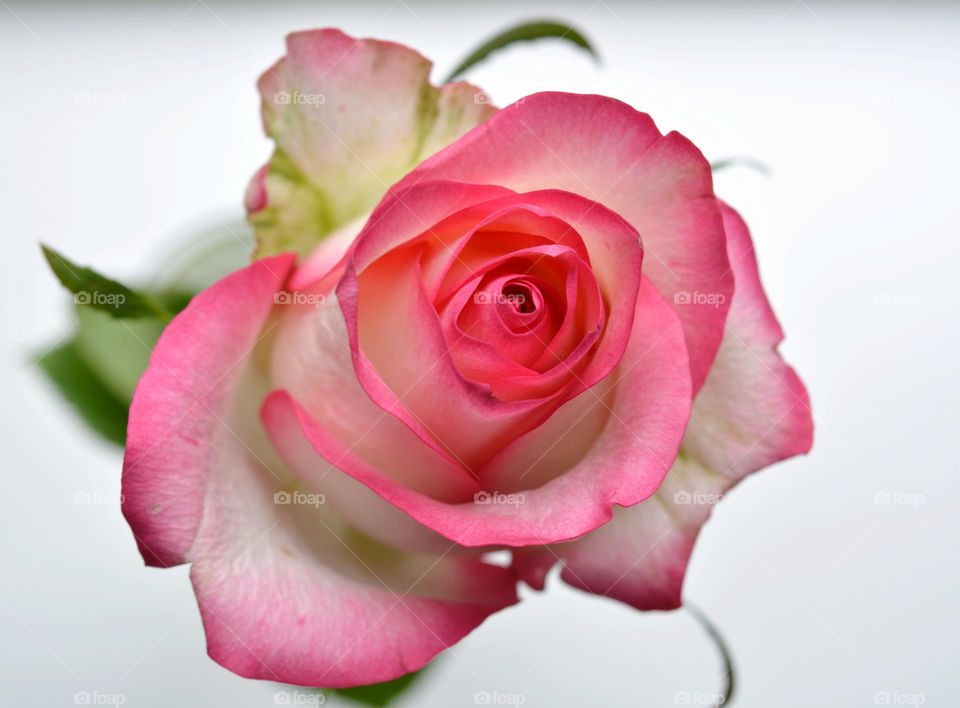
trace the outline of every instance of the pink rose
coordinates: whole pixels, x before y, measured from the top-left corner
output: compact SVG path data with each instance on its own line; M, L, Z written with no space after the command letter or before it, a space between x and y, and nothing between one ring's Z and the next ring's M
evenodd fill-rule
M335 688L387 680L420 667L497 611L516 602L517 579L541 588L548 568L559 562L566 582L644 609L676 608L693 543L716 498L752 471L810 449L813 428L805 387L775 351L783 335L762 290L747 228L736 213L713 196L710 166L696 147L678 133L661 134L650 117L607 97L543 92L497 111L469 84L429 85L429 62L405 47L324 30L290 35L287 55L260 79L264 122L277 150L251 184L246 200L264 257L199 294L162 335L132 403L124 471L124 511L148 565L189 563L212 658L243 676ZM514 552L511 569L484 563L483 551L505 548Z

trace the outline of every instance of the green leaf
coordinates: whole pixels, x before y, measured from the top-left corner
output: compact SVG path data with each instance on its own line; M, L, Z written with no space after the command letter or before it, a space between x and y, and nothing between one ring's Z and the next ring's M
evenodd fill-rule
M61 394L77 411L85 422L103 437L122 446L125 442L127 413L136 384L147 367L152 350L164 328L164 323L154 319L118 319L93 308L77 306L74 313L77 319L75 335L71 341L37 358L37 363ZM175 313L189 301L189 293L172 292L157 295L158 299Z
M76 410L88 426L105 439L122 446L125 442L128 402L121 400L106 386L89 366L80 351L75 339L37 356L37 364L55 386L60 393Z
M334 692L351 700L364 705L379 708L386 706L399 695L407 690L421 675L424 669L407 674L391 681L371 685L340 689L335 689Z
M140 299L139 311L147 314L134 317L110 308L87 306L80 303L74 308L75 332L72 340L38 357L38 366L90 427L107 440L124 446L128 409L137 383L148 365L150 355L169 318L186 307L195 292L248 262L252 234L243 222L239 224L226 224L199 234L192 234L189 241L176 249L172 258L162 264L151 287L136 291L72 263L52 249L44 247L44 254L60 280L72 291L85 278L95 278L97 288L103 280L116 290L100 288L100 292L124 293ZM138 301L126 300L125 304Z
M599 61L599 56L587 39L578 31L568 25L552 21L533 21L518 25L497 34L485 42L461 61L445 80L447 84L460 76L473 66L487 58L491 54L517 42L553 38L569 42L581 48L593 57L595 61Z
M148 364L150 354L164 327L163 323L155 319L117 319L103 312L89 307L76 306L77 327L74 341L79 352L89 367L112 393L116 397L129 405L136 385Z
M754 170L767 177L772 177L772 171L770 167L761 161L753 158L745 157L737 157L735 156L719 160L711 163L711 169L715 172L734 167L746 167Z
M137 318L150 317L168 321L171 317L170 312L152 297L143 293L139 293L116 281L110 279L89 268L77 265L47 246L41 245L44 255L53 272L62 284L74 294L74 302L79 305L89 306L117 318Z
M161 271L168 270L149 289L136 292L118 283L124 294L131 293L147 303L148 314L134 318L109 308L92 307L78 303L74 309L75 333L71 341L38 358L39 367L91 428L103 437L122 446L125 442L127 412L137 383L148 365L151 352L171 315L184 309L196 291L243 265L249 259L249 228L243 225L224 226L230 238L213 245L212 231L192 237L191 241L176 250L174 259L161 266ZM73 264L52 249L44 248L44 254L60 279L70 278L69 290L80 280L77 275L86 270ZM156 307L163 312L162 320L157 313Z

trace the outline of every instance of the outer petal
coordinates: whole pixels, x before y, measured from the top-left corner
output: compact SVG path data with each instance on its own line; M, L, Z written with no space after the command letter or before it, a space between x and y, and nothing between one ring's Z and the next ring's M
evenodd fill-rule
M210 657L236 673L248 677L309 686L340 687L386 681L422 667L439 652L457 642L492 613L516 602L515 581L509 571L459 554L399 554L349 530L325 505L275 504L276 480L249 454L228 468L219 470L209 479L204 517L191 553L191 575L205 627Z
M574 466L537 489L527 490L505 499L483 494L472 503L451 504L433 499L393 480L350 449L284 391L272 394L265 403L263 417L272 439L299 475L309 482L312 476L343 473L353 477L424 525L465 546L509 545L514 546L536 545L575 538L600 526L610 518L612 504L633 504L655 492L674 459L690 410L690 380L681 327L674 313L649 283L643 282L638 303L634 330L620 366L605 381L566 404L545 425L551 436L563 435L562 422L571 421L566 432L573 435L578 421L566 408L589 402L592 408L608 406L610 412L593 446ZM524 437L529 444L510 447L497 463L503 478L516 479L530 463L539 463L545 441L538 429ZM309 449L290 433L298 426L313 450ZM616 395L606 399L616 384Z
M437 88L429 84L430 61L403 45L367 39L356 40L334 29L292 33L287 39L287 54L259 79L265 130L277 143L266 174L257 173L248 192L247 203L257 233L261 255L289 249L306 254L322 236L369 211L389 187L419 162L492 115L497 109L479 99L479 90L462 82Z
M612 522L577 542L554 549L564 559L563 579L571 584L591 592L612 596L640 609L668 609L680 606L683 577L697 534L719 497L746 475L775 462L809 451L812 444L812 421L807 392L794 371L784 363L776 349L784 335L762 290L748 230L737 213L723 204L723 216L728 238L730 261L735 272L736 288L723 342L707 381L697 398L679 458L655 498L628 509L618 509Z
M495 184L522 192L551 187L577 193L608 207L628 221L639 233L645 248L644 270L667 300L673 302L684 328L695 392L701 386L722 338L723 325L733 286L720 214L713 193L710 166L696 147L677 132L662 136L649 117L614 99L600 96L543 93L530 96L502 111L446 149L420 165L393 189L399 191L426 179ZM707 302L696 294L714 296Z
M238 384L274 303L274 293L282 286L294 261L290 254L260 261L232 274L199 294L165 329L152 354L149 367L139 382L131 405L123 473L123 513L132 528L145 561L151 565L167 566L184 562L201 517L207 474L223 461L218 455L224 444L236 445L222 422L236 396Z
M284 503L294 479L271 451L256 418L263 384L256 342L273 334L267 316L294 260L291 254L258 262L233 274L198 295L164 332L133 400L123 482L124 510L145 560L151 565L170 565L188 560L212 658L241 675L303 685L338 687L388 680L420 667L482 622L489 614L515 602L515 582L510 571L485 564L447 542L420 553L402 553L379 544L352 528L331 504Z

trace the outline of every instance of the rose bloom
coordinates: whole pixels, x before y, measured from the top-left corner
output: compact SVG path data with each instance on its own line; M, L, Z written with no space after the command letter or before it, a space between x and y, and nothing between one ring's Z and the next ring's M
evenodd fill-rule
M212 658L239 675L312 686L340 687L388 680L421 667L496 611L516 603L518 581L540 589L554 564L566 583L646 610L676 608L695 539L715 500L748 473L811 448L812 423L806 390L775 350L784 335L762 291L748 228L737 213L714 196L709 163L692 143L678 133L661 134L649 116L605 96L540 93L497 111L479 90L461 81L436 88L429 83L430 62L406 47L325 30L292 34L285 56L259 80L264 125L276 151L252 181L245 201L258 237L256 261L198 294L164 331L132 402L123 476L124 511L146 563L159 567L188 563ZM508 549L510 567L489 563L488 552Z

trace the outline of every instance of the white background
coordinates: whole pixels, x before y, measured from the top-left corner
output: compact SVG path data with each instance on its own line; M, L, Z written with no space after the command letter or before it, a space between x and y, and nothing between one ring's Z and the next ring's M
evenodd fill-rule
M122 694L128 706L271 706L277 686L237 678L206 658L201 625L184 569L145 570L116 504L75 505L75 492L118 494L119 455L86 431L29 364L27 355L52 341L68 324L66 297L46 270L36 244L41 239L114 275L135 275L192 229L239 216L244 183L270 152L259 124L255 77L280 55L285 32L325 25L411 44L437 61L438 76L487 34L518 20L546 14L574 21L604 55L601 68L570 48L548 43L509 50L470 75L501 105L540 89L612 94L652 114L661 128L683 131L711 158L748 154L773 166L772 180L742 168L717 175L717 192L740 208L753 228L766 287L789 337L783 348L810 388L818 431L813 453L752 477L721 503L695 550L685 591L721 624L739 663L738 707L870 706L879 694L930 706L956 706L960 679L958 407L960 380L958 319L960 11L945 4L831 4L810 0L731 5L592 2L424 3L406 0L340 4L268 2L235 6L209 0L154 4L52 5L1 0L0 16L0 223L3 233L2 279L0 619L0 704L14 706L73 706L75 691ZM682 692L709 694L720 685L717 658L689 614L639 614L617 603L570 590L553 577L547 590L494 617L440 659L403 706L470 706L477 690L519 695L528 706L671 706ZM919 505L874 503L878 493L921 495Z

